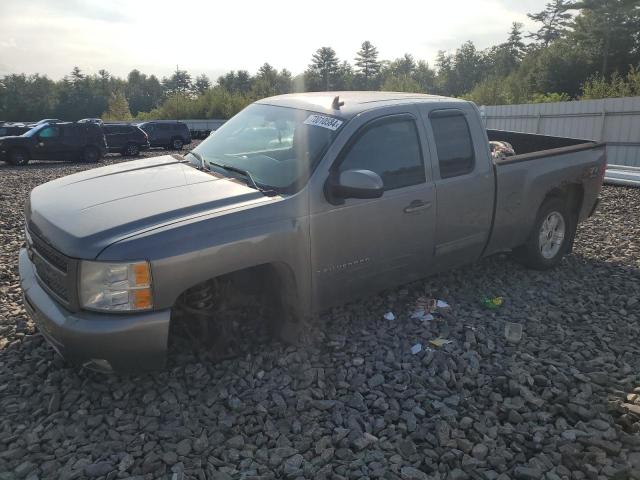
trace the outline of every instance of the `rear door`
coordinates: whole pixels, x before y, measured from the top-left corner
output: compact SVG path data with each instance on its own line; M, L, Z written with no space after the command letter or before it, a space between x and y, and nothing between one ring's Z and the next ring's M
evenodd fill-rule
M434 261L436 270L442 270L474 261L481 255L490 233L494 199L494 175L489 157L488 143L477 113L470 104L456 104L455 108L434 107L433 104L423 104L421 110L435 159L433 163L437 203Z
M123 132L123 127L118 125L110 125L103 127L105 135L109 149L113 151L119 151L123 149L126 140L126 136Z
M418 125L418 115L413 104L387 109L389 114L381 117L378 112L367 112L360 117L365 123L353 133L327 172L317 172L314 176L310 224L314 297L316 308L323 309L355 297L419 278L428 272L433 250L433 238L435 214L435 188L425 166L429 159L423 147L423 137ZM347 199L339 206L328 202L323 192L323 185L330 174L351 169L364 169L374 171L382 177L385 189L383 196L377 199Z
M173 135L174 131L174 125L168 124L158 124L156 127L159 133L158 138L158 144L162 146L168 146Z

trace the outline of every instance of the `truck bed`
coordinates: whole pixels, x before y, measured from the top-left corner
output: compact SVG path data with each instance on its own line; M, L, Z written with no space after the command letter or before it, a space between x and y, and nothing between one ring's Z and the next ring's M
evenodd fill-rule
M489 140L505 141L511 143L517 155L494 159L495 177L496 181L494 222L491 238L485 251L487 255L520 245L525 241L534 222L538 207L551 192L571 189L578 207L578 221L583 220L593 212L601 185L606 163L606 144L586 140L495 130L486 130Z
M489 141L504 141L511 144L516 152L515 156L504 157L495 160L495 164L505 164L514 163L567 153L591 149L603 146L605 144L589 140L518 132L487 129L487 134Z

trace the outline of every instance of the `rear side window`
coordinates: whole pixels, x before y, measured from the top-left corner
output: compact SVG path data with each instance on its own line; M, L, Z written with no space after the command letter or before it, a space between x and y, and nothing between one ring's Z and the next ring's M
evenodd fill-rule
M382 177L385 190L392 190L425 182L425 171L415 122L410 119L387 119L373 124L361 133L355 142L351 145L339 167L340 172L353 169L364 169L373 171Z
M430 116L431 124L434 135L438 158L440 174L441 178L449 178L464 175L472 172L474 168L474 153L473 144L468 124L464 115L461 111L439 111L433 112Z

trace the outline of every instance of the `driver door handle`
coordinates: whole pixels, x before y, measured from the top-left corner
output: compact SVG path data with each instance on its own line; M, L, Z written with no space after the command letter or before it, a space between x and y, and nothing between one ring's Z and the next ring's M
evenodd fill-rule
M431 208L432 204L433 203L421 200L413 200L409 205L405 207L403 211L406 213L411 213Z

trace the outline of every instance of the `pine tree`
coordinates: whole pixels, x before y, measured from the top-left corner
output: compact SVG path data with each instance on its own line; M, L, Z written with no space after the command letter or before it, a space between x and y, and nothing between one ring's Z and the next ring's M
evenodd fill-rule
M365 86L368 88L372 84L372 80L376 78L380 74L381 68L381 63L377 60L378 56L378 50L370 41L364 41L361 46L361 49L356 53L355 64L357 68L356 73L363 78Z
M568 30L570 24L571 16L568 12L569 8L567 0L554 0L548 3L543 11L533 14L527 14L528 17L536 22L542 23L542 26L535 32L529 32L527 37L539 42L545 47L550 43L564 36Z
M601 59L601 73L603 77L620 67L625 68L630 62L619 62L630 52L638 52L638 32L640 28L640 0L579 0L567 5L568 8L581 10L581 14L576 19L573 37L585 47L597 51ZM610 69L610 60L617 63L614 67Z
M513 56L518 62L523 58L525 51L525 45L522 40L522 30L523 24L518 22L513 22L512 26L506 45Z
M107 112L106 110L102 116L103 120L108 121L128 121L133 118L129 109L129 105L125 96L122 92L117 92L112 94L109 100Z
M308 71L319 78L321 88L326 91L332 89L335 83L339 67L339 62L335 50L330 47L321 47L313 54L311 63L309 66Z
M201 95L211 88L211 82L206 74L200 74L196 79L193 85L193 89L195 94Z

